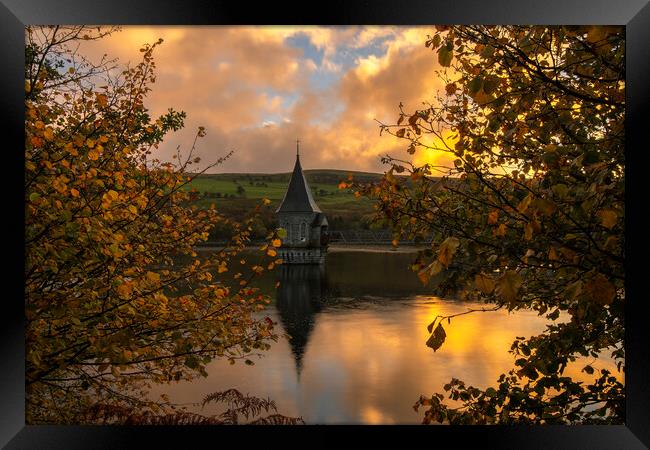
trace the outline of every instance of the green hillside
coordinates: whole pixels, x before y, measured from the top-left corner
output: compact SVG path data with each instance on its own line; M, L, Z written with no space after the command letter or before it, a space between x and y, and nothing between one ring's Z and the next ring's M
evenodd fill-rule
M256 237L260 237L276 226L274 212L284 197L291 175L288 171L280 174L248 173L206 174L198 175L188 187L196 189L200 195L195 204L205 208L213 204L221 212L230 217L241 219L251 212L265 197L271 200L271 204L263 209L255 230ZM339 170L316 169L303 171L311 189L314 199L329 219L330 229L366 229L378 226L371 224L371 218L374 210L372 202L365 198L356 198L350 191L338 189L339 182L349 180L350 174L355 181L366 182L379 180L382 174ZM216 229L211 239L224 238L229 231Z
M235 195L239 197L256 198L282 199L286 190L291 174L290 172L277 174L243 173L211 174L199 175L191 185L201 193ZM351 197L349 193L338 189L338 184L342 181L347 180L351 174L356 181L366 182L378 180L382 174L336 170L305 170L304 174L314 194L323 197L328 196ZM243 195L238 192L239 185L244 189Z

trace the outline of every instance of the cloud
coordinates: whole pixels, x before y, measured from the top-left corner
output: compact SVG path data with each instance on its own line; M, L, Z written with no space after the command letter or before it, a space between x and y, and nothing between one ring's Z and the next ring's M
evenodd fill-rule
M422 101L433 100L436 89L443 89L436 77L437 59L424 45L429 27L252 27L234 26L186 27L126 27L123 31L97 43L88 43L84 49L86 54L98 59L104 52L124 63L138 61L141 44L163 38L164 42L154 54L157 66L157 81L146 102L153 115L162 114L170 107L187 112L186 128L169 136L157 152L160 159L169 159L179 145L186 151L198 126L206 126L207 134L197 145L196 153L204 162L212 161L230 150L235 150L235 155L223 165L214 169L220 172L282 172L292 170L296 137L301 138L302 164L308 168L333 168L355 170L384 171L379 157L388 153L405 159L407 143L389 136L379 136L378 121L395 122L400 101L409 111L423 106ZM328 73L326 82L313 78L321 73ZM314 48L322 54L322 60L314 57ZM426 160L439 159L438 155L426 155ZM303 36L303 42L293 38Z

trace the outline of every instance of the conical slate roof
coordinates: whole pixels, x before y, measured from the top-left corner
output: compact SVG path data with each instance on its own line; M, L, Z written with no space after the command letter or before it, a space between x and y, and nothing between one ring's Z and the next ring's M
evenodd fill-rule
M296 161L287 191L281 204L275 212L322 212L312 197L311 191L302 171L298 154L296 156Z

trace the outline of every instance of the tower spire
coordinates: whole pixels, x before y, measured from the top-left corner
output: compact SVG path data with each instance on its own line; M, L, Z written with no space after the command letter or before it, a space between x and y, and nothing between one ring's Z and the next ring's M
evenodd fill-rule
M296 139L296 159L294 167L285 196L280 206L276 212L322 212L314 201L312 194L302 169L299 156L299 146L300 140Z

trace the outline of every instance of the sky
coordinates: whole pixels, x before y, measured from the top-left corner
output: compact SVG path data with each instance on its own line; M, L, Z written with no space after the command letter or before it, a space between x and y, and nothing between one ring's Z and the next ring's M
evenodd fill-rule
M225 163L214 168L210 172L257 172L274 173L291 171L295 160L296 139L300 139L301 162L304 169L335 169L382 172L389 168L379 160L385 155L406 159L415 158L415 163L447 161L444 155L407 154L405 141L385 134L380 137L378 121L395 124L399 113L399 103L403 102L406 111L412 111L433 100L443 88L435 73L439 68L435 54L423 44L434 27L358 27L214 26L202 27L124 26L121 31L99 41L88 43L84 53L94 60L105 53L110 57L117 57L120 64L138 63L142 45L162 38L165 42L154 51L157 79L145 103L154 116L165 113L169 107L188 113L184 129L169 135L157 151L157 158L169 161L179 145L182 153L189 151L198 126L205 126L206 136L198 142L195 154L202 158L202 166L233 150L235 154Z

